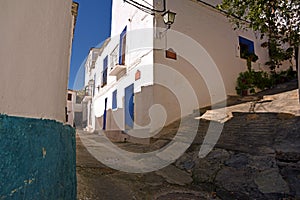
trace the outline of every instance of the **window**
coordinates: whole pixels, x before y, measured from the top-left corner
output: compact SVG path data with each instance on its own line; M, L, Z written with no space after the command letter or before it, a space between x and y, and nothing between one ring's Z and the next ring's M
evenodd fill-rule
M126 39L127 25L122 32L120 36L120 42L119 46L120 44L119 53L119 64L121 65L125 65L125 61L126 45Z
M68 98L67 99L68 101L72 101L72 94L68 93Z
M76 96L76 104L81 104L81 103L83 99L83 97L81 96Z
M117 90L115 90L112 94L112 109L116 109L117 107Z
M107 75L108 69L107 71L108 65L108 56L106 56L103 61L103 66L102 79L102 83L101 85L102 87L106 85L107 83Z
M240 53L240 57L246 59L247 59L248 56L252 54L255 54L254 49L254 45L253 41L247 39L240 36L239 35L239 39Z

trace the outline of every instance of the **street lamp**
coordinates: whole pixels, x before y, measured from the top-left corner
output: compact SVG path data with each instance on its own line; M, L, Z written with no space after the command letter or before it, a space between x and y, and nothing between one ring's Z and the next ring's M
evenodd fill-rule
M162 14L164 21L164 23L168 26L168 30L174 22L175 20L176 13L172 12L169 10L167 11L163 14Z

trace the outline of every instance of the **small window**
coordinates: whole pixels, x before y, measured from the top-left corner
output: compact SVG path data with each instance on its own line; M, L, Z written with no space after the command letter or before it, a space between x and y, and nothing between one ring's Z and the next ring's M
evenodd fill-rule
M72 94L68 93L68 98L67 99L68 101L72 101Z
M83 99L83 97L81 96L76 96L76 104L81 104L81 103Z
M245 38L244 38L240 36L239 35L239 39L240 53L240 57L246 59L247 59L249 55L254 54L255 54L254 47L254 42Z
M116 109L117 107L117 90L115 90L112 94L112 109Z
M107 83L107 75L108 69L107 71L108 67L108 56L106 56L103 61L103 66L102 79L102 83L101 85L102 87L106 85Z

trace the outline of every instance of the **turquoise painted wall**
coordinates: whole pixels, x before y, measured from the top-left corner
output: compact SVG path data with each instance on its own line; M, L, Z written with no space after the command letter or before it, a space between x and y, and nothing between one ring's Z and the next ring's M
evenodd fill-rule
M40 200L45 199L62 199L67 200L76 199L76 148L75 131L72 127L64 125L55 121L51 120L34 119L18 117L12 117L5 115L0 115L0 200L7 199L29 199L31 200L36 199Z

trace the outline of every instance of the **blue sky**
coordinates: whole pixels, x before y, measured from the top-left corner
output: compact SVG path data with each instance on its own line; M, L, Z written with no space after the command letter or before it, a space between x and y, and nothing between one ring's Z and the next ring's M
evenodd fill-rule
M110 36L111 8L112 0L74 0L79 3L79 9L78 14L73 43L72 53L71 60L70 75L68 88L76 90L78 89L82 89L83 85L84 73L84 69L80 67L84 61L91 47L95 47L98 45Z

